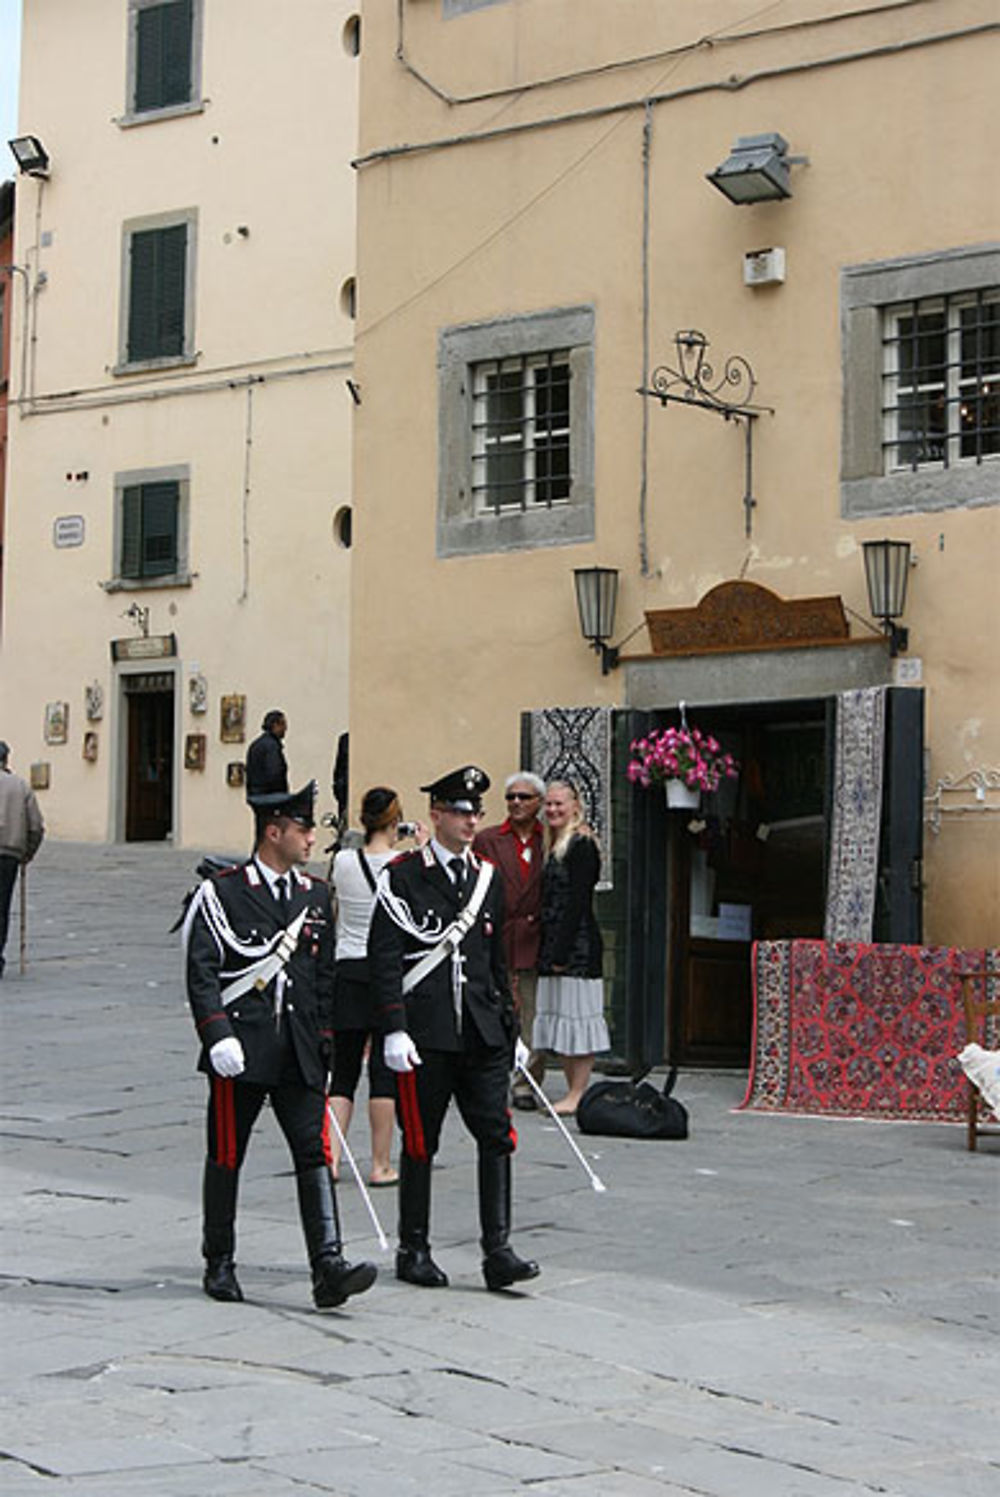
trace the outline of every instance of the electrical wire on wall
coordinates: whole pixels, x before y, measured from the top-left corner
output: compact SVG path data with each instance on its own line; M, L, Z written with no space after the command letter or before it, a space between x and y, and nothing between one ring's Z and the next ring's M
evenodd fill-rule
M253 442L253 381L247 384L246 395L243 481L241 515L242 537L242 588L237 601L241 604L247 600L249 593L250 559L249 511L251 488L251 461Z

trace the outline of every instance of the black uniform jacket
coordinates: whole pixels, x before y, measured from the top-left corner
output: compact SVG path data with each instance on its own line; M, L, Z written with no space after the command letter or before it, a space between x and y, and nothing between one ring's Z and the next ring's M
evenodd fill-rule
M331 1027L335 939L329 891L327 884L295 869L289 901L290 922L304 909L308 910L295 949L288 961L280 1017L276 1020L276 979L261 992L253 987L224 1007L219 973L242 969L247 960L218 942L200 903L192 918L188 942L186 977L188 997L203 1048L198 1068L210 1071L207 1052L217 1041L231 1035L240 1040L247 1065L240 1079L270 1086L287 1077L288 1049L292 1050L306 1084L325 1090L328 1066L321 1054L321 1038ZM252 860L211 879L232 930L238 938L260 946L283 928L277 901Z
M486 1045L501 1047L513 1045L515 1020L503 949L503 893L500 875L495 869L487 895L460 949L463 957L462 1032L458 1027L453 990L453 965L450 953L403 999L402 982L405 972L436 943L421 942L398 925L380 899L376 902L368 943L369 973L379 1025L384 1033L406 1028L418 1049L457 1051L463 1048L462 1034L471 1021ZM406 854L389 865L382 874L393 894L403 901L414 926L440 936L460 911L459 897L451 879L429 847ZM473 874L478 874L479 860L470 858ZM475 881L470 879L469 900Z

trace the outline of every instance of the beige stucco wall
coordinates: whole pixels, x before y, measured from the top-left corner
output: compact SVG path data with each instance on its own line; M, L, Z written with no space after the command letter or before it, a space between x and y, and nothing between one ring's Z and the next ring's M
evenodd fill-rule
M364 267L356 355L364 403L358 414L351 725L354 792L383 779L397 784L411 804L421 781L471 758L498 778L516 765L519 712L542 705L622 702L621 677L603 677L577 632L571 568L598 563L622 569L616 639L632 631L646 608L693 604L716 582L743 575L789 597L837 592L851 611L868 615L859 545L882 534L911 541L916 556L907 611L911 663L926 689L929 781L1000 764L1000 691L993 638L993 571L1000 541L998 464L983 467L984 505L860 521L842 519L839 484L841 411L840 272L847 265L988 242L997 236L989 121L1000 47L996 31L893 54L885 51L931 32L995 23L994 7L964 0L933 16L919 7L667 55L706 32L705 6L508 2L443 21L438 7L405 6L402 61L392 8L371 8L362 63L359 263ZM594 543L437 560L438 427L436 358L442 327L578 304L595 308L596 535ZM643 107L570 120L566 117L685 88L696 91L653 105L648 246L650 365L671 360L676 329L700 327L717 357L746 354L758 375L757 399L776 410L756 424L754 537L743 535L741 432L706 413L651 406L648 415L648 566L641 567L639 515L643 450L643 274ZM926 938L968 945L998 938L998 793L980 818L947 815L927 843ZM792 200L737 209L703 180L738 135L778 129L810 165L794 168ZM445 103L414 75L415 68L453 99L661 51L653 62L463 104ZM786 284L752 291L742 284L743 254L773 244L787 249ZM759 26L816 19L832 7L791 3ZM433 149L435 142L533 121L545 127ZM738 6L712 6L712 28L736 25ZM813 66L850 52L874 54L847 65ZM377 159L404 142L431 148ZM706 85L767 73L737 89Z
M247 695L247 739L256 735L264 711L279 705L290 718L286 748L294 783L317 777L323 810L331 805L330 772L337 734L347 728L349 553L334 540L333 517L351 499L352 320L341 307L340 287L355 272L353 155L357 112L357 60L345 50L341 32L354 7L325 0L297 0L295 22L267 0L216 0L204 6L201 112L122 128L126 94L126 6L123 0L35 0L25 13L20 128L40 136L52 158L51 180L19 184L16 259L44 277L28 322L29 380L12 420L6 592L2 653L3 729L22 771L39 759L51 763L52 784L41 800L52 835L96 840L122 836L124 779L123 671L111 665L109 641L138 633L124 613L133 600L150 609L150 634L177 634L177 658L146 667L176 670L174 840L193 846L245 847L250 825L241 790L226 788L225 766L247 747L220 743L220 697L231 692ZM123 224L150 214L196 210L194 366L153 373L113 376L119 352ZM102 590L114 573L114 474L186 463L191 481L188 587ZM61 699L70 703L69 743L43 743L44 704ZM85 517L86 542L73 550L53 547L53 520L72 513ZM205 772L180 768L185 734L208 734ZM207 679L209 710L203 717L189 712L188 679L196 668ZM99 724L84 721L84 687L95 680L104 688L105 712ZM82 762L84 728L100 734L97 764ZM19 352L25 316L19 299L15 335Z

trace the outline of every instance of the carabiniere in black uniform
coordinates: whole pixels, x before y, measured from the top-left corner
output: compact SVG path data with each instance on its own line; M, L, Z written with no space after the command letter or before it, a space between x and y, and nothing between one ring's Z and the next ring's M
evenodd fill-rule
M241 865L205 880L192 900L184 924L187 993L202 1047L198 1064L210 1082L203 1194L203 1245L206 1294L221 1300L242 1300L233 1264L238 1177L252 1129L266 1099L270 1101L294 1161L301 1221L313 1274L313 1296L318 1308L332 1308L371 1285L376 1275L372 1264L351 1265L344 1260L330 1157L326 1089L334 962L334 931L328 885L293 866L284 873L289 885L273 893L261 863L269 822L311 828L314 784L291 796L273 795L254 798L259 833L254 857ZM244 1064L237 1074L219 1074L210 1053L221 1041L235 1042Z
M478 1149L478 1190L484 1277L490 1289L503 1289L539 1273L537 1263L520 1259L508 1245L511 1217L511 1157L516 1145L508 1104L516 1021L502 946L503 883L490 864L485 864L484 892L477 892L483 864L466 847L461 887L441 862L432 844L389 863L380 877L368 945L369 972L378 1020L387 1039L386 1061L397 1073L397 1112L402 1130L397 1277L422 1287L444 1287L449 1280L430 1256L429 1233L431 1170L447 1108L452 1096ZM477 817L489 781L484 772L469 765L423 788L431 795L431 820L440 812ZM421 1063L405 1068L391 1064L389 1042L406 1034L417 1050ZM406 993L407 975L423 963L423 974Z

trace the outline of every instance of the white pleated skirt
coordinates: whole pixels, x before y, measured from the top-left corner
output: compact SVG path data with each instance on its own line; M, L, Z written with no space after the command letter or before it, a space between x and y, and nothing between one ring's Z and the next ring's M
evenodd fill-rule
M610 1036L604 1016L604 986L602 978L583 978L563 975L543 976L538 977L536 993L536 1011L532 1034L532 1050L549 1050L561 1055L585 1055L607 1050L610 1046Z

